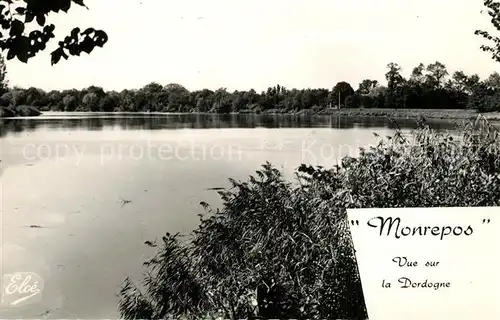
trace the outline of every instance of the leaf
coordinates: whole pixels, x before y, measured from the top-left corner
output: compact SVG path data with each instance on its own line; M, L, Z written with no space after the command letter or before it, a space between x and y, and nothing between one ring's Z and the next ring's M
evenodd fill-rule
M80 32L80 28L76 27L73 29L72 30L70 34L70 37L77 38L78 38Z
M62 56L66 61L69 57L63 49L62 50Z
M36 18L37 22L40 26L44 26L46 21L45 15L44 14L42 15L37 15Z
M95 32L95 29L93 28L87 28L86 30L82 32L82 35L89 35L94 32Z
M91 38L87 36L87 37L83 38L85 39L80 43L80 46L81 50L89 54L93 51L94 47L94 43Z
M100 30L96 30L95 33L94 41L96 46L102 47L108 40L108 36L107 35L104 31Z
M12 60L16 55L14 51L15 50L10 49L7 54L7 58L8 60Z
M15 9L18 14L23 15L26 13L26 8L22 7L19 7Z
M1 20L3 21L0 21L0 24L3 29L7 29L11 26L10 25L9 21L5 20Z
M26 50L21 50L17 53L17 57L21 62L26 63L28 62L28 51Z
M51 24L44 26L43 31L43 32L48 34L52 33L55 29L55 26L52 24Z
M61 0L59 1L60 5L60 9L67 13L69 10L71 6L71 2L73 1L69 0Z
M53 65L57 64L60 60L64 52L62 48L59 48L57 49L51 53L51 65Z
M13 20L11 25L10 34L11 37L16 36L22 35L23 31L24 33L24 27L25 29L24 23L19 20L15 19L16 20Z
M90 9L85 5L83 0L73 0L74 3L75 1L75 3L88 9Z
M25 23L29 23L32 22L35 17L32 13L28 12L27 12L25 16Z

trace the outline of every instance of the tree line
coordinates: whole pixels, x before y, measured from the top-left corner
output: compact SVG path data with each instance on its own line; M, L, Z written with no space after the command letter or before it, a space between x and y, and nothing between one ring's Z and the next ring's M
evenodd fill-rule
M480 112L500 111L500 76L496 71L484 80L476 74L469 75L460 70L450 74L443 63L437 61L427 65L421 63L413 69L407 79L402 74L402 69L397 63L389 62L385 76L386 85L381 85L378 80L364 79L358 84L356 89L346 81L339 82L331 89L289 89L279 84L259 93L253 89L246 91L237 91L230 92L225 88L190 91L181 85L173 83L164 86L154 81L139 90L105 91L102 87L93 86L80 90L75 89L46 91L33 87L26 89L15 87L11 89L4 85L0 87L0 105L13 107L23 105L33 106L45 111L70 111L111 112L115 111L134 112L196 112L219 113L242 112L298 112L304 110L319 112L332 108L381 108L436 109L474 109Z
M322 111L333 107L350 108L392 108L473 109L481 112L500 111L499 96L499 75L495 72L482 81L477 75L467 75L459 70L450 75L443 63L420 64L413 69L408 79L402 76L400 66L393 62L387 64L386 85L380 85L377 80L367 79L360 82L356 90L347 82L341 81L331 89L290 89L277 85L259 93L254 90L228 92L225 87L214 91L206 89L191 92L179 84L169 84L165 86L153 82L138 90L108 91L92 86L82 90L45 91L32 87L27 89L17 88L9 89L6 84L4 59L0 56L0 107L34 106L46 111L50 110L65 111L136 111L179 112L211 112L215 113L275 111L294 112L303 110ZM5 31L0 34L0 50L6 53L7 60L16 59L24 63L46 49L47 45L54 36L55 25L46 23L50 13L66 13L77 5L88 8L83 0L27 1L0 0L0 27ZM67 59L71 56L78 56L84 53L90 54L96 47L103 47L108 41L107 32L90 27L82 29L75 27L68 36L58 43L58 48L51 52L51 64L57 64L62 58ZM500 37L483 30L476 30L475 34L483 38L486 43L480 46L481 50L490 53L493 60L500 61ZM482 0L493 28L500 32L500 1Z

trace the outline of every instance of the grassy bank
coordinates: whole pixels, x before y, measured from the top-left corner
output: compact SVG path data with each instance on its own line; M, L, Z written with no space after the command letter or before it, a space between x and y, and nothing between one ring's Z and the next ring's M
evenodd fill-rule
M379 109L353 108L348 108L344 109L325 109L319 110L309 109L297 111L291 111L276 109L272 109L257 113L250 110L242 110L232 114L246 114L251 115L255 114L270 115L293 115L298 116L321 115L329 116L327 115L354 117L388 117L396 119L416 119L423 117L428 119L473 120L479 115L476 110L468 109L391 109L387 108ZM17 106L19 107L9 108L2 107L0 113L0 117L33 116L38 116L40 113L37 108L28 106ZM490 121L500 121L500 112L491 112L487 113L483 113L484 117ZM152 112L148 113L142 112L137 113L155 115L170 114L165 112ZM198 114L214 114L212 113L205 113L195 112ZM47 107L40 110L51 110ZM115 113L120 113L124 111L118 111Z
M20 106L10 107L0 107L0 118L21 117L39 116L42 113L36 108L31 106L21 105Z
M241 114L284 115L307 116L313 115L357 117L388 117L396 119L416 119L423 117L428 119L471 120L475 119L479 115L476 110L468 109L391 109L387 108L379 109L353 108L347 108L345 109L324 109L316 111L311 109L296 111L289 111L277 109L268 110L258 113L248 110L243 110L233 114ZM39 116L41 113L36 107L23 105L14 107L0 107L0 118L15 117ZM500 121L500 112L491 112L482 114L488 121ZM155 115L170 114L162 112L152 112L147 114ZM206 115L211 113L202 113Z
M262 113L265 114L284 114L307 115L333 115L355 117L389 117L397 119L415 119L422 117L432 119L456 119L473 120L479 115L475 110L467 109L390 109L386 108L382 109L370 109L360 108L356 109L352 108L350 109L326 109L315 112L311 110L304 110L297 112L287 112L283 110L270 110ZM489 120L500 120L500 112L490 112L483 115ZM250 112L239 112L242 113L252 113Z

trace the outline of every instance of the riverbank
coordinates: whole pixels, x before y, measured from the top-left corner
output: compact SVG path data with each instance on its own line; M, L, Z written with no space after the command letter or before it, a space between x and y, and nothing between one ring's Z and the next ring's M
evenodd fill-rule
M38 116L42 114L37 108L30 106L20 105L22 106L10 107L0 107L0 118L21 117L31 117Z
M397 119L417 119L421 117L432 119L464 119L464 120L477 118L478 114L475 110L463 109L384 109L369 109L359 108L357 109L325 109L318 112L314 112L310 110L304 110L293 114L296 115L332 115L354 117L389 117ZM482 114L489 120L500 120L500 112L493 112ZM278 110L270 110L262 113L264 114L289 114L291 113L281 112Z
M229 114L266 115L311 116L329 116L362 117L388 117L396 119L416 119L423 117L428 119L461 120L468 120L477 118L479 113L474 110L466 109L394 109L382 108L378 109L352 108L347 109L323 109L318 111L314 111L309 109L296 112L277 109L272 109L259 112L255 112L251 110L244 110ZM36 108L29 106L20 106L16 107L2 107L0 110L0 118L15 117L25 117L38 116L43 113ZM157 112L126 112L116 111L115 114L144 114L155 115L178 114L180 113ZM500 121L500 112L492 112L488 113L484 113L485 118L492 121ZM192 112L192 114L214 114L203 112ZM95 112L95 114L99 114L103 112Z

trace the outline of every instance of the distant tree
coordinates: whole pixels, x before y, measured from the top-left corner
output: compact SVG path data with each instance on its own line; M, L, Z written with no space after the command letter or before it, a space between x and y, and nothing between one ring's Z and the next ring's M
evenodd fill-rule
M368 94L369 96L374 97L381 95L386 95L387 91L387 87L385 86L378 86L376 87L371 89L369 93Z
M405 82L404 78L401 74L401 67L397 63L391 62L387 65L388 70L385 76L387 83L387 92L385 98L385 106L391 108L398 107L400 103L399 99L401 95L401 88ZM406 104L406 96L403 99L403 104Z
M341 104L345 104L346 99L349 95L350 96L354 95L354 90L348 82L342 81L336 84L332 90L329 99L333 104L338 104L339 98Z
M465 93L467 94L471 94L474 89L474 88L480 81L479 75L475 74L470 76L466 75L463 71L457 71L452 74L452 75L449 87L454 90L460 91Z
M439 88L443 85L447 75L448 75L448 72L445 65L438 61L434 62L436 63L429 64L426 68L427 73L426 77L426 81L428 85L432 88Z
M61 103L62 99L62 94L60 91L56 90L51 90L51 91L47 93L47 100L48 104L51 108L52 109L59 109L58 105Z
M100 106L99 105L99 98L95 92L88 92L83 96L82 101L82 105L84 109L84 110L93 111L99 111Z
M481 81L474 89L470 97L469 108L477 110L479 112L484 112L499 111L500 100L500 96L499 92L487 87L488 86Z
M246 105L248 105L248 103L245 99L244 96L244 92L238 91L236 90L233 94L233 99L232 104L231 111L236 112L245 108Z
M258 94L254 89L250 89L249 91L245 92L244 97L245 95L245 99L251 104L256 103L258 100L259 99Z
M490 88L498 90L500 89L500 75L498 72L494 72L485 80L485 84Z
M452 74L451 84L452 88L457 89L455 90L464 91L467 86L468 76L462 71L457 71Z
M101 112L102 111L107 112L111 112L115 110L115 109L119 107L119 94L115 92L108 92L104 98L100 100L99 104Z
M315 105L317 101L316 102L315 96L313 91L309 89L305 89L307 90L303 90L301 97L301 101L302 103L303 109L310 109ZM343 96L342 90L341 92L341 96ZM352 91L352 95L354 93L353 89ZM345 99L341 101L345 101Z
M214 92L208 89L204 89L199 91L193 92L195 109L199 112L206 112L210 110L213 104L213 96ZM249 97L245 98L249 101Z
M9 91L5 93L0 97L0 106L5 107L11 106L12 104L13 96L12 91Z
M345 106L348 108L358 108L360 107L362 103L361 96L357 94L353 94L355 95L348 96L345 101Z
M387 87L389 92L394 92L396 88L400 86L404 83L404 79L400 72L401 72L402 69L397 63L391 62L387 65L388 70L385 76L386 79L388 84Z
M63 100L64 110L65 111L75 111L78 105L78 103L76 97L68 94L69 95L64 96Z
M156 82L152 82L144 86L143 90L147 92L155 93L159 93L163 88L164 87L160 84Z
M41 106L46 105L47 101L46 94L42 89L31 87L26 91L26 104L32 106L40 107Z
M480 82L480 77L476 74L472 74L474 75L468 76L466 83L465 92L470 94Z
M83 90L84 93L86 93L90 92L95 93L98 98L100 99L104 98L104 97L106 94L102 87L92 86L89 87Z
M481 49L492 54L492 59L500 63L500 38L496 36L491 35L488 31L480 30L476 30L475 33L476 35L480 35L491 43L490 45L481 45ZM491 0L484 0L483 2L484 6L488 9L488 14L491 18L491 23L496 30L500 32L500 2Z
M123 110L124 111L130 112L135 110L134 99L135 92L133 90L129 90L125 89L126 90L122 90L119 94L119 103Z
M143 87L142 90L149 98L148 100L149 106L150 109L154 111L162 111L164 103L166 106L168 103L168 95L163 95L165 96L164 101L160 101L160 96L164 87L160 84L155 82L152 82Z
M55 26L52 24L47 24L46 19L51 12L57 13L61 11L66 13L70 10L72 3L86 7L83 0L25 0L21 1L7 0L0 0L0 26L5 31L0 33L0 49L7 52L7 59L10 60L16 58L22 62L27 63L29 59L33 57L40 52L46 49L47 44L54 35ZM62 41L58 42L58 48L51 53L51 64L53 65L59 62L61 58L68 59L69 55L74 55L78 56L83 52L90 53L96 46L101 47L107 42L108 36L104 31L91 28L82 31L78 28L74 28L69 35ZM38 26L30 25L35 19ZM28 33L28 29L33 30Z
M14 87L11 91L12 95L11 105L14 106L26 105L27 103L27 99L26 90L23 89L18 87Z
M175 83L169 83L171 84L167 84L163 89L169 92L180 92L184 93L188 91L185 87L179 84Z
M215 113L227 113L231 111L232 103L232 99L231 95L227 90L226 88L220 88L214 92L214 101L213 106L212 108Z
M423 63L420 63L418 66L413 69L411 74L410 77L410 81L411 81L416 84L418 84L423 83L425 78L424 73L425 67Z
M168 97L168 101L164 102L167 104L167 111L180 111L184 106L189 104L190 97L189 96L189 91L183 86L179 84L174 83L170 83L163 88L163 92L165 92Z
M370 90L378 86L378 81L376 80L364 79L359 85L357 90L359 94L367 94L371 91Z

